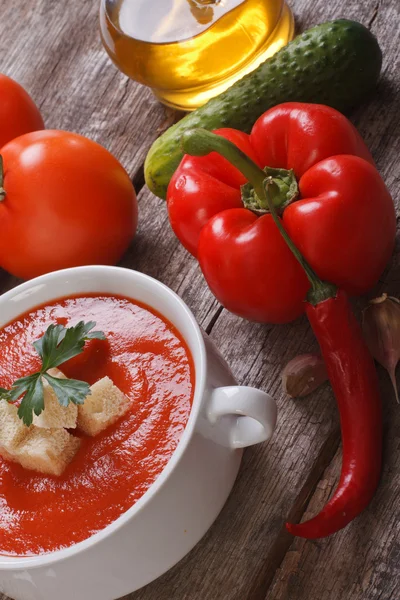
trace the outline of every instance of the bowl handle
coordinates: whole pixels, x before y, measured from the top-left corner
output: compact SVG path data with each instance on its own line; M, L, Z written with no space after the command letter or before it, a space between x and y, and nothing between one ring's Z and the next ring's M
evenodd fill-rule
M244 448L270 439L275 428L277 417L277 408L274 399L266 393L255 388L242 386L219 387L212 392L207 411L207 417L214 426L221 417L231 417L231 424L229 434L229 446L233 448Z

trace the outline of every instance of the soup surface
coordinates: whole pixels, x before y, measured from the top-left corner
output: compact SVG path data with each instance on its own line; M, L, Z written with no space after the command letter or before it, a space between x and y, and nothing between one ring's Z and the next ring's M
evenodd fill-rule
M30 374L39 368L40 360L32 345L53 322L69 327L80 321L96 320L96 329L104 331L107 339L89 341L83 353L59 367L68 377L85 380L90 384L107 375L131 399L132 409L114 425L94 438L85 437L74 429L73 434L82 437L82 444L75 458L60 477L41 475L0 458L0 553L15 555L33 555L61 549L83 540L110 524L138 500L161 473L176 448L189 417L194 391L194 367L188 348L175 327L148 307L122 297L85 295L58 300L23 315L0 331L0 386L9 388L16 378Z

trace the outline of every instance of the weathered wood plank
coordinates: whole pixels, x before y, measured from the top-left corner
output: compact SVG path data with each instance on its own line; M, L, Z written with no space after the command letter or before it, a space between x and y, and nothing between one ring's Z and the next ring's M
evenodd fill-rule
M313 542L297 539L293 543L277 573L272 586L266 596L266 600L301 600L305 599L332 600L343 598L354 600L398 600L400 582L399 559L400 509L398 505L398 491L400 486L399 431L398 407L395 402L388 382L383 386L386 416L384 460L384 469L381 484L370 508L346 529L330 539L318 540ZM309 519L326 503L337 482L341 463L341 454L339 450L334 461L326 471L319 484L304 516Z
M143 590L128 597L137 600L153 600L166 597L176 600L192 600L209 597L218 600L265 600L276 570L294 541L282 528L286 517L299 518L305 508L308 497L334 456L340 441L338 418L331 389L327 386L311 398L297 403L289 400L281 394L279 378L281 366L297 353L315 350L315 342L305 320L284 328L264 327L245 322L223 311L211 334L232 366L240 382L265 389L276 396L280 411L279 425L271 444L247 450L244 464L231 497L218 520L206 537L177 567ZM399 196L395 186L400 174L397 167L399 122L393 88L398 85L395 60L398 45L395 14L396 2L385 2L387 28L381 29L377 2L362 3L354 2L345 3L307 2L293 2L302 27L337 16L355 18L367 24L371 21L385 51L384 78L371 102L354 113L353 118L372 149L378 165L398 204ZM324 581L332 580L336 556L344 548L338 548L336 552L331 551L331 561L324 563L327 553L319 561L320 575L314 586L309 583L316 558L315 554L298 566L300 575L306 561L308 570L301 580L302 592L293 585L287 597L288 588L279 589L272 598L276 600L311 598L320 600L342 597L353 599L354 590L349 586L344 595L324 596ZM355 581L350 545L346 555L348 561L340 561L343 581ZM366 565L369 570L374 562L379 564L381 544L371 545L371 561ZM381 568L374 572L376 586L383 582ZM371 531L359 535L361 549ZM359 560L357 577L367 576ZM396 279L396 270L393 266L386 277ZM343 533L343 547L351 534L350 529ZM378 539L382 534L378 527L374 534ZM393 495L399 489L394 484ZM287 575L282 564L283 576Z
M289 401L281 395L279 379L281 365L294 355L316 347L305 320L284 328L264 327L245 322L225 312L215 321L217 304L207 289L196 264L180 247L169 228L164 205L145 190L140 194L140 226L138 235L122 264L148 273L167 283L185 299L203 325L212 329L212 336L230 362L240 382L268 390L276 396L280 407L280 422L274 439L270 444L248 450L235 489L222 514L207 536L187 558L162 578L141 591L127 597L133 600L189 600L203 598L215 600L264 600L268 587L293 540L281 530L286 515L300 518L308 497L334 455L338 444L338 423L331 391L327 385L312 398L298 403ZM119 157L132 175L140 178L140 167L147 148L165 118L163 109L156 104L150 93L119 74L109 62L100 45L97 28L97 1L64 4L42 0L1 6L3 29L0 39L1 68L28 88L42 109L48 126L75 130L101 142ZM379 0L339 2L295 0L293 4L300 29L339 16L355 18L381 31L388 55L396 57L396 0L387 0L379 10ZM391 84L386 83L370 105L359 110L355 117L393 191L400 175L396 165L399 148L394 147L398 119ZM338 566L333 556L329 564L326 559L329 549L323 556L307 555L308 550L301 548L305 556L300 566L309 576L297 579L303 591L292 586L290 599L315 598L325 600L323 582ZM370 561L356 563L359 577L368 577L371 567L386 556L371 545ZM281 588L271 588L274 600L285 600L288 566L285 559L278 574ZM341 564L344 574L341 585L353 578L350 553ZM320 571L320 587L309 587L310 573L316 560ZM382 585L382 568L375 568L370 577L377 589ZM389 431L391 450L396 448L398 427ZM393 267L387 276L394 290L399 277ZM13 286L17 281L4 276L0 281L3 290ZM393 79L395 66L387 59L385 69L387 77ZM334 480L336 460L326 476L331 485ZM390 478L391 483L392 503L399 485ZM396 551L392 536L389 542L393 565ZM383 8L390 13L385 27L381 24ZM316 497L310 509L316 510L324 499ZM334 552L343 552L348 540L344 531L343 545ZM360 533L358 547L365 548L365 538ZM353 599L348 584L346 597ZM394 530L395 521L387 520ZM381 487L384 498L389 493ZM391 597L375 595L373 599Z
M145 155L153 139L172 122L174 115L156 101L149 90L131 81L117 70L109 59L101 44L98 27L98 0L83 3L74 3L64 7L49 0L1 5L2 32L0 39L1 70L14 78L28 89L42 111L47 127L72 130L92 138L107 147L124 165L133 178L143 185L140 176ZM207 326L207 315L211 319L218 305L209 293L202 303L206 288L198 272L193 276L195 263L179 245L170 228L164 203L144 190L139 196L139 232L121 264L148 273L170 285L190 302L200 320ZM0 270L0 287L3 292L15 286L19 281Z
M141 166L150 143L157 135L157 129L165 120L165 110L154 98L149 90L131 81L119 72L109 59L101 44L98 26L99 1L60 3L49 0L40 0L33 2L1 3L1 28L0 45L1 71L14 78L27 88L40 108L48 128L71 130L85 135L101 143L117 156L133 177Z
M398 449L399 445L400 415L387 375L379 368L384 406L385 419L383 473L378 491L370 507L358 519L342 532L328 539L311 542L299 539L294 541L277 574L265 600L304 600L308 598L331 600L338 598L350 598L354 600L397 600L399 596L400 572L398 563L399 551L399 518L398 495L400 486ZM398 26L400 19L400 7L397 3L383 2L377 4L372 29L379 38L385 55L384 77L378 97L358 115L357 121L372 150L378 165L398 206L400 199L398 185L400 173L398 165L398 157L400 150L400 120L398 112L398 99L400 91L399 66L399 54L400 32ZM341 457L340 450L318 485L304 516L304 520L317 513L327 500L337 481L340 470ZM398 247L391 266L383 279L380 288L396 296L400 296Z
M35 2L2 3L0 9L0 45L1 71L24 85L40 108L48 128L71 130L89 137L102 144L120 160L132 177L138 190L143 186L142 167L145 155L159 129L166 126L166 111L153 97L149 90L131 81L119 72L109 59L101 44L98 27L98 0L82 3L70 3L66 5L46 0ZM18 281L0 270L0 288L4 291L14 286Z
M86 135L107 147L125 166L139 189L143 186L142 168L144 157L153 139L169 124L174 116L154 99L150 91L127 79L111 63L101 45L98 29L98 0L82 3L70 3L66 6L46 0L23 3L3 3L0 7L0 49L1 71L13 77L26 87L42 111L47 127L70 130ZM171 287L187 300L199 321L206 330L218 310L218 305L205 285L195 263L178 243L169 226L165 205L144 189L139 195L139 231L121 264L130 268L135 268L154 276ZM0 288L3 292L17 285L19 281L0 270ZM0 595L1 600L7 600L6 596Z
M121 262L123 266L141 271L163 282L180 295L183 300L187 303L202 326L207 329L219 306L206 285L197 263L183 248L175 237L169 224L165 202L156 198L145 187L139 196L139 229L131 247Z

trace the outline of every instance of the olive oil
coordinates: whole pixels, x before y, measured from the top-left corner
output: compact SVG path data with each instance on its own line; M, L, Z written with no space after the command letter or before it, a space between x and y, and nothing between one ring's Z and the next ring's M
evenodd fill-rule
M155 95L165 104L183 110L193 110L224 90L241 77L254 69L263 61L292 39L294 30L292 14L283 0L102 0L100 19L102 40L108 53L117 66L132 79L151 87Z

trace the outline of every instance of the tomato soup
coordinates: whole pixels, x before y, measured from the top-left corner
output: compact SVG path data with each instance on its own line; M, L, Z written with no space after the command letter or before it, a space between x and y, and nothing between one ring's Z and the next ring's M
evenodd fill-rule
M92 383L107 375L131 401L132 408L120 421L94 438L86 437L77 430L70 431L82 438L81 448L60 477L42 475L0 458L0 553L12 555L28 555L45 553L70 546L87 538L110 524L135 503L159 476L176 448L189 417L194 391L194 367L189 351L179 332L164 318L151 309L126 298L106 295L87 295L61 299L26 313L0 330L0 387L10 388L16 378L30 374L39 368L41 362L31 343L42 336L52 322L69 327L82 320L96 322L96 329L104 331L107 340L88 341L85 352L59 367L67 376Z

